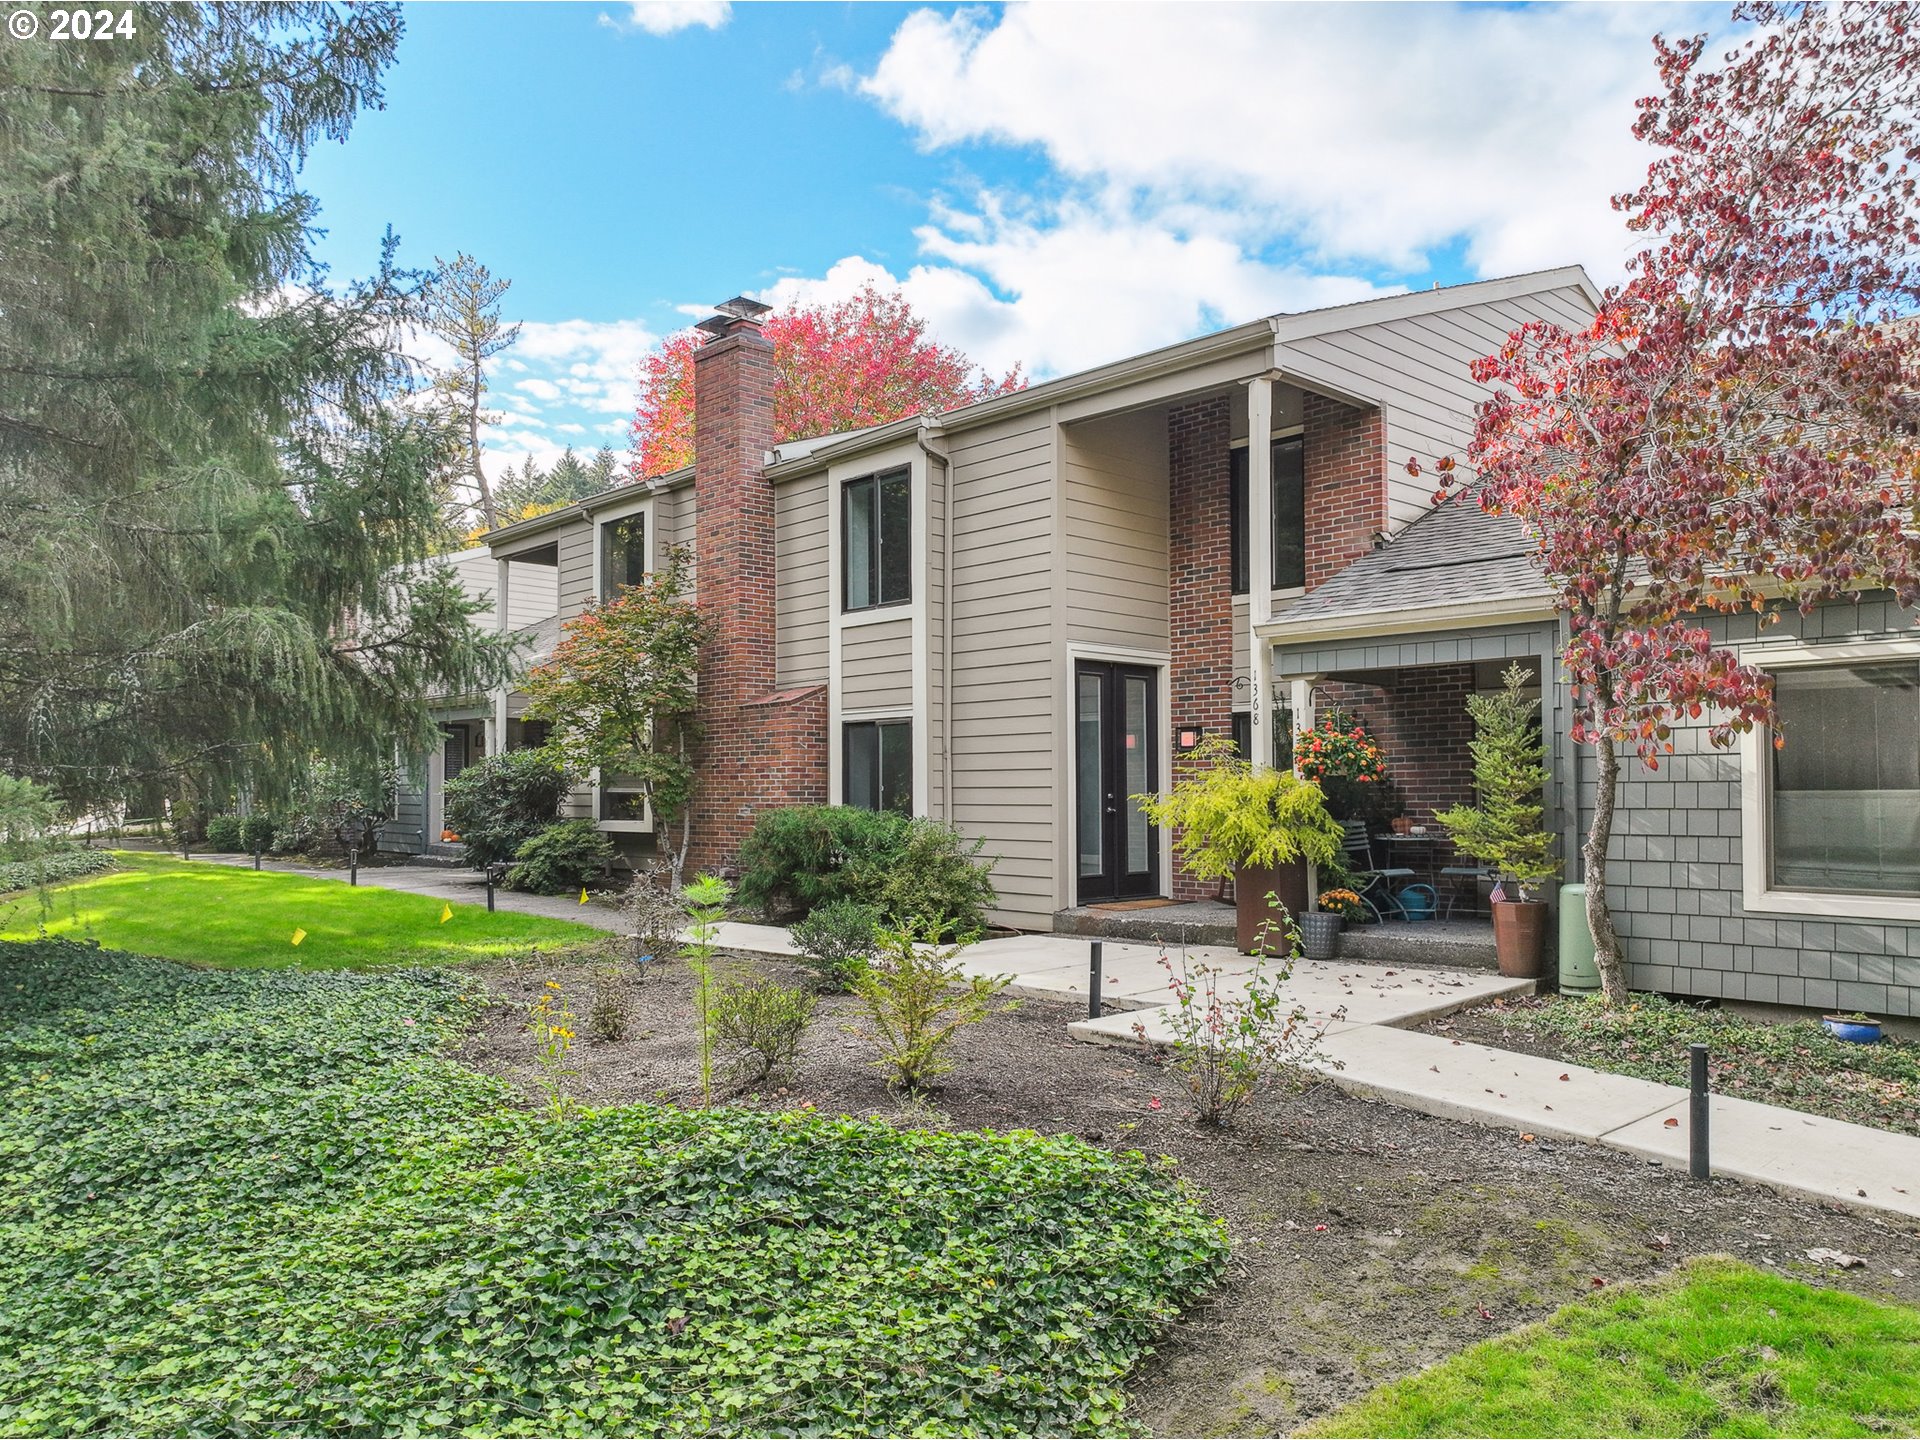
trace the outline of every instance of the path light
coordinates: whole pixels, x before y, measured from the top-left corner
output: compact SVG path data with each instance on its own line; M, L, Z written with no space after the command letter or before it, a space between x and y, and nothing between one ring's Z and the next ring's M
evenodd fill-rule
M1690 1046L1690 1107L1689 1168L1691 1177L1696 1180L1707 1180L1710 1173L1709 1141L1710 1117L1708 1082L1708 1045L1693 1042Z

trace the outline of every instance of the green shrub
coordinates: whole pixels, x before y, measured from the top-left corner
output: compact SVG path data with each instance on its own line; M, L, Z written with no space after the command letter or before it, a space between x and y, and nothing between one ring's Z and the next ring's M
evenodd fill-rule
M815 1008L816 997L804 990L765 980L723 984L713 1001L712 1020L716 1037L736 1048L737 1080L744 1087L791 1077L800 1045Z
M43 1434L1129 1434L1124 1379L1180 1307L1214 1281L1228 1256L1224 1232L1166 1165L1062 1136L911 1129L836 1115L620 1104L579 1110L557 1127L510 1082L460 1065L448 1045L472 1022L472 979L454 970L205 970L54 941L0 947L0 1192L7 1260L0 1300L0 1431Z
M874 1063L888 1070L890 1086L911 1091L922 1090L929 1080L954 1068L945 1052L959 1029L982 1022L992 1010L992 998L1012 981L1010 976L982 977L964 975L957 962L959 946L942 946L908 930L881 930L876 958L854 980L853 987L865 1010L869 1024L855 1031L876 1045L881 1054Z
M514 862L506 874L506 886L511 889L543 894L561 894L578 890L602 875L614 852L606 836L590 820L578 819L554 824L523 842L515 853Z
M246 853L264 852L273 848L275 840L275 825L271 818L261 813L255 813L241 820L241 847Z
M242 832L242 823L238 817L230 815L219 815L209 818L205 827L205 842L210 849L220 852L234 852L243 849Z
M880 878L879 907L887 921L942 939L973 939L986 927L986 911L995 903L996 894L989 875L994 861L980 862L985 840L967 841L952 824L926 819L915 819L907 831L903 846L889 861Z
M804 914L836 899L878 899L858 892L863 889L877 890L886 864L903 848L910 819L897 814L843 806L794 806L760 812L740 851L739 899L776 917Z
M399 781L398 773L389 765L352 766L322 761L313 767L293 799L274 816L274 850L279 853L323 854L341 852L351 846L368 852L376 847L380 830L392 815L392 807Z
M793 925L790 934L803 959L828 985L839 990L851 990L853 978L864 969L875 950L881 915L875 907L853 900L836 900L823 905Z
M445 826L459 835L467 864L475 869L515 858L526 841L555 823L573 782L558 758L544 748L505 751L468 766L445 785Z
M996 896L989 877L993 861L979 863L982 841L968 842L953 827L942 822L844 806L798 806L762 812L740 850L739 898L775 916L804 915L835 900L852 900L875 907L888 923L929 928L943 935L978 933Z
M108 851L76 847L68 849L55 849L30 858L0 863L0 894L79 878L112 869L116 862Z

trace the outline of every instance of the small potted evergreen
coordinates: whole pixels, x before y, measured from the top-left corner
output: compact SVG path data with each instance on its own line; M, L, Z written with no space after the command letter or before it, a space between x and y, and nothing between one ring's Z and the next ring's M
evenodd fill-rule
M1282 769L1255 770L1224 736L1210 736L1181 759L1173 789L1165 795L1133 796L1151 823L1175 829L1174 847L1191 875L1201 879L1233 879L1235 885L1238 941L1243 954L1273 947L1272 936L1283 933L1287 920L1306 911L1308 864L1331 864L1339 855L1344 831L1328 813L1319 786Z
M1530 673L1517 663L1504 672L1501 692L1467 699L1476 731L1471 747L1477 803L1443 810L1436 816L1458 850L1483 862L1499 879L1502 892L1510 881L1514 894L1497 898L1492 906L1496 953L1502 975L1527 979L1541 974L1547 906L1534 896L1539 887L1559 874L1560 864L1551 854L1552 839L1542 826L1544 788L1548 779L1538 718L1539 700L1522 692Z

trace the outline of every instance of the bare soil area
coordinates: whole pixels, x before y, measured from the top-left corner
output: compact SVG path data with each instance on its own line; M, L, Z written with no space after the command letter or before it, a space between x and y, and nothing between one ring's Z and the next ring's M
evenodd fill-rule
M1920 1230L1726 1180L1697 1185L1680 1173L1587 1145L1539 1141L1352 1098L1324 1083L1301 1095L1266 1098L1241 1128L1223 1134L1194 1125L1177 1083L1148 1053L1072 1041L1064 1029L1077 1007L1028 999L957 1038L954 1070L924 1099L889 1094L868 1045L846 1031L858 1016L850 997L822 997L789 1090L733 1097L732 1103L779 1110L801 1106L919 1126L1073 1133L1096 1145L1172 1156L1230 1228L1236 1257L1220 1287L1174 1326L1132 1383L1134 1416L1165 1435L1282 1434L1386 1381L1530 1320L1599 1287L1655 1275L1689 1254L1725 1253L1811 1281L1920 1305ZM694 1100L698 1091L691 974L674 963L636 987L627 1037L575 1047L572 1092L587 1104ZM525 1012L548 979L558 979L582 1021L592 985L584 967L544 962L481 970L495 1001L462 1053L466 1062L537 1088ZM806 971L747 960L726 962L733 970L802 984ZM1865 1262L1845 1270L1807 1260L1810 1248L1840 1250Z

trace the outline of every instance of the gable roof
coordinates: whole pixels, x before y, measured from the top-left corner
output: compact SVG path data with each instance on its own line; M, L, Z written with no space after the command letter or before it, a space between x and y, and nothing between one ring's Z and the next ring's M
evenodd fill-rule
M1470 620L1486 609L1503 613L1532 606L1551 608L1551 594L1535 566L1536 545L1518 518L1485 513L1470 489L1432 508L1378 548L1360 557L1314 591L1276 611L1270 629L1272 638L1285 642L1303 629L1318 632L1358 622L1427 612L1427 619Z

